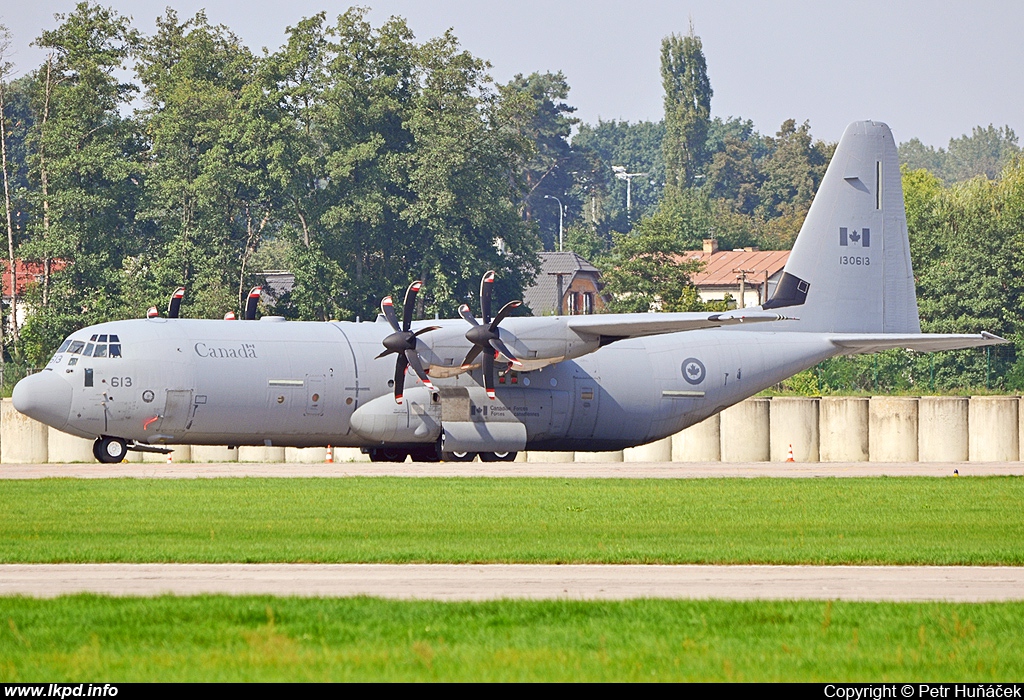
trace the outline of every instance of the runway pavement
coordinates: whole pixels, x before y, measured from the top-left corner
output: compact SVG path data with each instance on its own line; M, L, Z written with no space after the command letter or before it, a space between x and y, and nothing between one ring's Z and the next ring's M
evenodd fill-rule
M888 463L870 462L800 463L771 462L749 463L686 463L680 462L658 463L377 463L358 462L329 464L190 463L174 464L149 463L93 464L0 464L0 479L75 478L134 478L323 477L327 478L395 476L401 477L515 477L584 478L743 478L766 477L801 478L898 476L952 477L955 469L961 476L1024 475L1024 462Z
M971 602L1024 600L1024 567L770 566L564 565L419 565L347 564L325 565L291 564L58 564L54 565L0 565L0 595L22 595L45 598L83 592L131 596L218 594L296 596L371 596L396 599L424 599L446 601L475 601L508 598L535 599L613 600L640 598L705 599L791 599L869 601L940 601Z

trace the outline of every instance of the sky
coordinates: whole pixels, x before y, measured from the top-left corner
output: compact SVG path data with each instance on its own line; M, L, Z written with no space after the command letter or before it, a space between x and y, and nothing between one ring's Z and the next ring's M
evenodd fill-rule
M1024 3L1013 0L861 0L845 3L798 0L747 2L721 0L365 0L374 27L393 15L404 16L420 41L452 29L466 50L492 63L491 76L502 83L519 73L563 71L571 88L568 103L577 108L576 116L591 125L599 119L658 120L663 114L659 45L666 35L687 33L691 24L702 41L713 91L712 116L751 119L762 134L774 134L785 119L809 120L814 137L836 142L849 122L868 118L888 123L899 143L915 137L932 146L942 146L976 126L1007 125L1024 137ZM228 25L252 50L277 49L285 42L285 27L325 9L332 18L350 5L316 0L206 0L109 0L101 3L134 18L134 26L147 34L154 32L155 18L171 5L183 19L204 8L211 23ZM33 3L9 1L0 7L0 20L12 33L13 61L19 74L37 67L45 56L29 44L43 30L57 26L53 14L73 10L74 0L42 0Z

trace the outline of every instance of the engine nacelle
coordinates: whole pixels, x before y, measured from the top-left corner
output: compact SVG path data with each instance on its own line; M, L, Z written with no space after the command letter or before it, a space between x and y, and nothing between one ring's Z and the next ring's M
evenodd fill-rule
M414 387L405 392L403 404L396 404L394 397L390 395L381 396L360 406L351 416L352 430L362 437L382 444L395 443L430 443L437 440L441 432L441 407L436 395L424 387Z

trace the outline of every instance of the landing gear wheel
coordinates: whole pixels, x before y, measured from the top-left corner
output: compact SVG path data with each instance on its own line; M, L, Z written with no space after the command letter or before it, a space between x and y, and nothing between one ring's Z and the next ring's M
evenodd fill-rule
M127 451L126 442L120 438L108 437L101 437L96 440L93 446L93 453L99 462L110 464L118 463L122 462L126 455Z
M472 462L476 457L478 453L468 452L444 452L442 455L442 461L449 462Z
M479 454L482 462L511 462L515 460L518 452L483 452Z
M400 463L405 461L408 456L408 452L404 450L393 448L378 448L369 450L369 454L371 462L385 462Z
M435 463L440 461L440 457L436 445L432 444L426 446L414 449L409 452L411 458L413 462Z

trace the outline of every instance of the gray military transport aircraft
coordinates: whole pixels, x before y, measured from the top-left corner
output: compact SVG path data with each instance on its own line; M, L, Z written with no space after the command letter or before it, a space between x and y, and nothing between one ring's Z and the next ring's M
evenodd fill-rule
M376 323L287 322L279 317L256 318L253 298L243 321L176 319L182 289L173 296L168 316L102 323L71 334L44 370L19 381L12 396L16 410L66 433L95 440L94 454L101 463L120 462L128 450L167 452L174 444L362 447L374 461L461 459L511 460L519 450L582 451L618 450L667 437L829 357L901 348L928 351L985 346L1006 341L994 335L921 334L895 141L886 124L866 121L851 124L844 133L801 230L774 295L763 306L720 313L663 313L511 318L512 301L491 318L492 271L481 283L482 323L464 305L461 318L417 324L411 316L420 281L409 287L400 321L389 296Z

